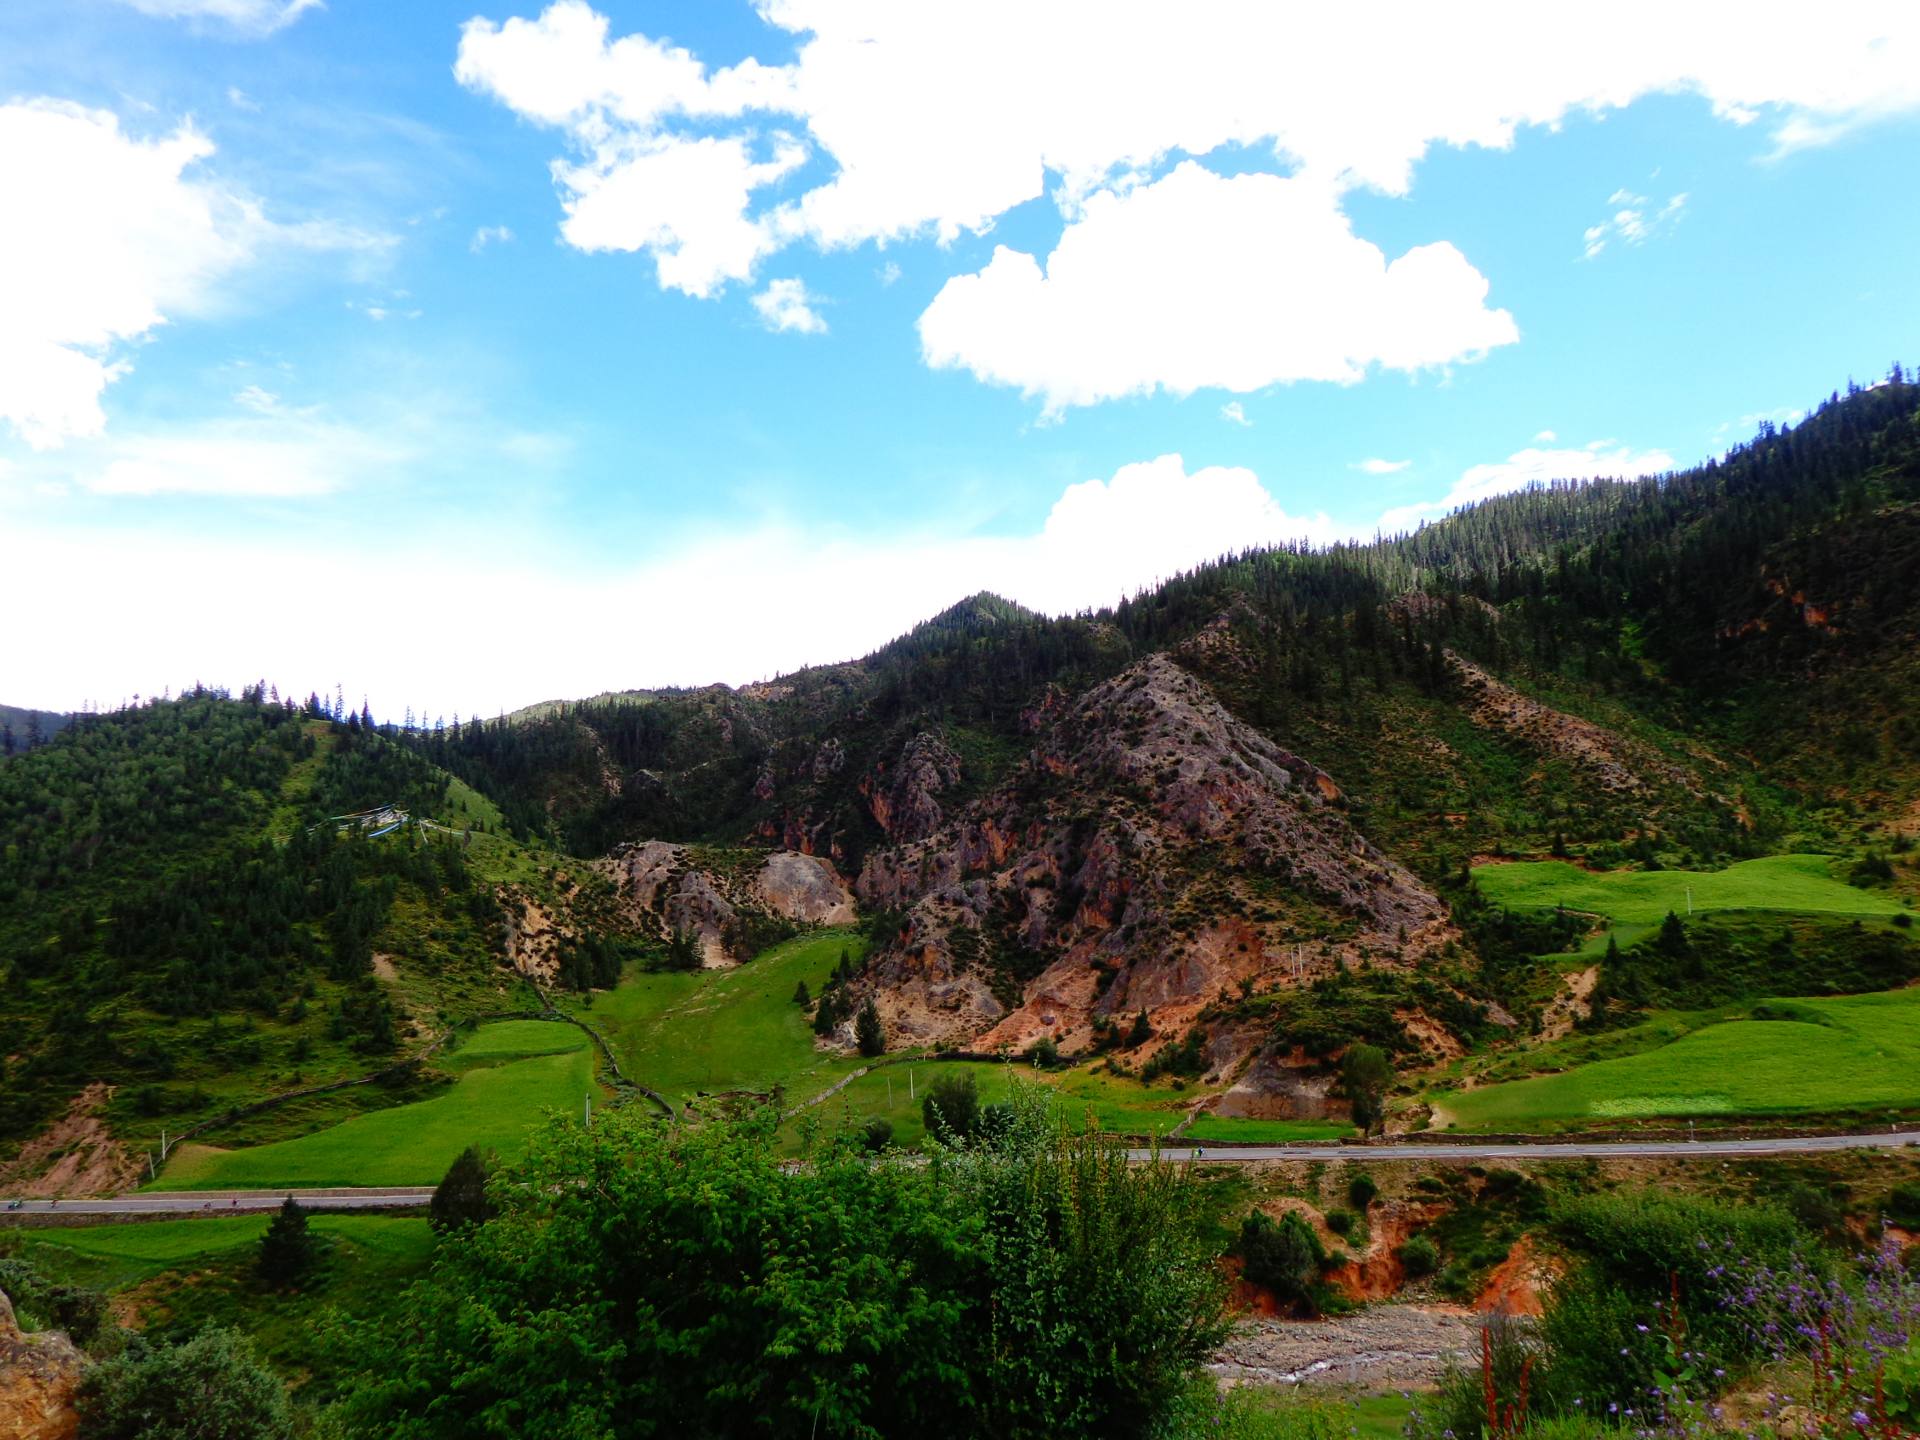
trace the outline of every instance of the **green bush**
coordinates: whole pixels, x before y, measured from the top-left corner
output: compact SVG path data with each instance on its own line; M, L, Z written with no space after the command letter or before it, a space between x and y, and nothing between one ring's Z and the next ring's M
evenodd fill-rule
M1350 1205L1357 1211L1365 1213L1379 1194L1379 1186L1371 1176L1363 1172L1353 1176L1349 1183L1347 1193Z
M1887 1218L1906 1228L1920 1228L1920 1181L1910 1181L1895 1186L1890 1192L1883 1208Z
M980 1104L977 1084L971 1073L937 1077L928 1089L921 1103L923 1122L928 1134L954 1144L961 1143L971 1138L979 1128Z
M1201 1183L1179 1166L1130 1163L1124 1148L1097 1134L1071 1136L1053 1125L1043 1098L1017 1089L1007 1132L993 1142L935 1151L924 1166L872 1165L854 1135L816 1147L809 1165L791 1167L777 1149L778 1115L771 1111L689 1127L663 1125L636 1111L609 1111L590 1131L555 1120L493 1188L503 1211L440 1252L432 1273L403 1296L391 1327L347 1330L367 1377L332 1417L346 1434L429 1440L502 1433L537 1440L593 1435L924 1436L1151 1436L1227 1332L1224 1286L1209 1246Z
M861 1142L864 1149L871 1153L877 1153L884 1150L892 1143L894 1131L891 1122L883 1117L873 1117L866 1122L860 1133Z
M293 1430L281 1381L255 1359L249 1343L231 1331L213 1328L176 1347L156 1347L138 1338L120 1355L95 1365L83 1378L76 1399L85 1440L290 1440Z
M1439 1251L1431 1239L1422 1233L1411 1236L1398 1247L1396 1254L1410 1278L1419 1278L1431 1274L1439 1267Z
M1317 1312L1324 1298L1319 1278L1329 1259L1315 1231L1293 1211L1282 1215L1278 1221L1260 1210L1244 1218L1233 1252L1242 1260L1242 1274L1248 1282L1268 1288L1282 1303L1296 1304Z
M1347 1236L1352 1232L1356 1222L1356 1217L1351 1211L1336 1209L1327 1213L1325 1217L1326 1228L1336 1235Z

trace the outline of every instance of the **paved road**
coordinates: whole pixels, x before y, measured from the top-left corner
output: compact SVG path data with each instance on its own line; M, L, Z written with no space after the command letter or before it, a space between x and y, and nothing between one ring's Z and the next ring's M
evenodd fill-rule
M1281 1160L1440 1161L1462 1162L1645 1157L1682 1158L1744 1157L1867 1149L1888 1149L1920 1145L1920 1130L1876 1133L1695 1141L1545 1141L1534 1143L1446 1143L1403 1141L1373 1143L1251 1146L1168 1146L1158 1152L1166 1160L1226 1164ZM302 1203L326 1209L423 1208L433 1195L432 1187L200 1192L148 1192L107 1199L26 1200L18 1211L0 1204L0 1215L53 1213L127 1217L150 1214L227 1214L276 1209L289 1194ZM1129 1153L1143 1159L1153 1152L1143 1148Z
M1263 1160L1464 1160L1469 1161L1657 1157L1699 1158L1829 1152L1856 1149L1892 1149L1920 1144L1920 1130L1895 1132L1689 1141L1552 1141L1484 1144L1401 1141L1373 1143L1212 1147L1189 1145L1163 1147L1159 1153L1168 1160L1200 1159L1204 1163L1230 1163ZM1130 1153L1143 1158L1152 1152L1139 1148Z
M216 1192L148 1192L103 1199L24 1200L19 1210L13 1210L11 1198L0 1204L0 1219L11 1214L76 1214L124 1217L154 1214L234 1214L277 1209L289 1194L304 1205L327 1209L412 1208L425 1206L432 1197L433 1187L401 1188L340 1188L317 1190L226 1191Z

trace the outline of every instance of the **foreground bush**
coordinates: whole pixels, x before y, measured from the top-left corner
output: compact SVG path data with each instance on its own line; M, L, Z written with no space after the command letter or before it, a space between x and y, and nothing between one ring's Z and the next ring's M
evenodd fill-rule
M250 1345L232 1331L214 1329L175 1347L153 1346L138 1340L120 1355L95 1365L84 1377L77 1399L83 1440L287 1440L293 1433L281 1380L254 1358Z
M598 1117L591 1132L555 1120L521 1163L495 1174L488 1193L498 1213L437 1253L433 1275L406 1294L393 1332L360 1340L368 1384L337 1415L344 1433L420 1440L430 1437L769 1436L1121 1436L1151 1434L1225 1332L1223 1287L1203 1243L1194 1182L1170 1165L1134 1166L1099 1136L1069 1136L1049 1125L1039 1100L1020 1098L1000 1138L912 1164L870 1159L853 1136L791 1169L774 1153L774 1115L689 1127L665 1127L635 1109Z

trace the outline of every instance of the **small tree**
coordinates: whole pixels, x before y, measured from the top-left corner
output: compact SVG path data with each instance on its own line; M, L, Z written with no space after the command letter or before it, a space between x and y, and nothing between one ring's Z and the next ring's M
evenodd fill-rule
M803 1008L811 1005L811 997L807 983L803 979L798 982L793 998L794 1003Z
M318 1258L317 1242L310 1231L305 1210L289 1195L263 1235L258 1260L259 1275L270 1285L293 1288L306 1276Z
M878 1153L884 1150L892 1143L893 1127L889 1121L883 1117L874 1117L867 1120L860 1133L861 1143L866 1150L872 1153Z
M248 1342L231 1330L211 1329L176 1347L157 1347L137 1339L126 1351L89 1369L76 1396L83 1434L91 1440L289 1440L293 1431L283 1383L256 1359Z
M1144 1006L1137 1014L1124 1042L1124 1048L1131 1049L1136 1048L1150 1039L1153 1032Z
M856 1040L859 1051L863 1056L874 1057L883 1053L885 1049L885 1032L883 1023L873 999L869 997L858 1013L856 1024Z
M1278 1299L1316 1309L1320 1293L1320 1274L1327 1255L1316 1234L1297 1214L1288 1211L1277 1222L1264 1212L1254 1211L1244 1219L1235 1249L1243 1263L1242 1274L1250 1282L1270 1289Z
M1386 1095L1393 1082L1394 1072L1388 1056L1377 1046L1358 1044L1349 1047L1342 1061L1341 1070L1342 1087L1351 1103L1354 1122L1365 1134L1371 1134L1384 1120Z
M494 1212L486 1188L491 1169L490 1159L475 1147L468 1146L452 1163L435 1191L430 1204L429 1221L435 1230L445 1232L483 1223L492 1217Z
M923 1121L928 1132L952 1143L959 1143L973 1136L979 1126L980 1104L976 1082L970 1073L940 1077L932 1083L922 1101Z

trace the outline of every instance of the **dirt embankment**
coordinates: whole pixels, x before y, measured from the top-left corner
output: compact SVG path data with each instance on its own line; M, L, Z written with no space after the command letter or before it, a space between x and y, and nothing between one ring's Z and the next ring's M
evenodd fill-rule
M112 1195L133 1187L142 1173L141 1158L110 1135L101 1113L115 1091L112 1086L97 1082L80 1091L64 1116L25 1144L13 1160L0 1168L0 1190L33 1198Z

